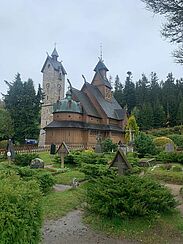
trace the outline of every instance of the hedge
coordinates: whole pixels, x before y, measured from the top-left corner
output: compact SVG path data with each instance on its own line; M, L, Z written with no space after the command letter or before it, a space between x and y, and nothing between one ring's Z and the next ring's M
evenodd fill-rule
M113 178L111 177L102 177L101 179L97 179L90 184L87 191L87 200L89 211L107 217L111 218L116 217L122 218L147 217L153 217L157 214L170 211L176 206L176 202L169 190L153 180L145 177L133 176L117 176Z
M42 217L42 212L41 201L42 197L39 188L38 184L34 181L30 181L26 182L21 180L19 176L13 174L6 178L1 177L0 184L0 244L38 244L40 240L41 235Z

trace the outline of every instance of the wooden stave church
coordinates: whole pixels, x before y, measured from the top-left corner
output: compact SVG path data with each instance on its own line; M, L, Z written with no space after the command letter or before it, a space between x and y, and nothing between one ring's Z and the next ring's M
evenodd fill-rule
M55 103L53 105L53 118L51 122L44 127L45 133L45 145L49 145L53 143L57 145L61 144L64 141L68 145L72 147L79 147L90 148L96 146L96 138L99 137L102 139L111 138L113 142L118 143L119 141L124 142L124 128L126 124L127 118L126 110L121 107L113 96L111 85L106 76L108 70L101 58L100 58L94 70L95 72L92 82L90 84L85 80L83 87L79 90L75 88L70 84L70 87L66 95L65 99L60 99Z

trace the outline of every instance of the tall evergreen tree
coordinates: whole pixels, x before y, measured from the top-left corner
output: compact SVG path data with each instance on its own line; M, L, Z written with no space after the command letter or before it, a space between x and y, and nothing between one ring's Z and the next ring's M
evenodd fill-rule
M166 115L162 105L160 103L158 99L157 99L155 103L153 105L153 128L157 128L164 127L166 124Z
M127 77L125 82L124 93L124 99L125 103L127 106L128 113L131 114L131 112L135 106L136 104L135 87L134 83L132 81L132 72L128 71L127 73Z
M176 91L176 86L174 82L175 82L175 78L174 78L172 73L169 73L166 80L163 84L162 89L162 101L164 109L164 110L166 113L167 120L167 124L171 126L175 126L176 124L177 106L177 97L178 95Z
M38 124L38 114L39 112L36 106L37 106L37 99L33 83L34 82L30 79L26 82L22 82L20 75L21 74L17 74L15 78L14 82L10 83L6 82L7 85L8 83L9 89L6 95L4 95L4 100L6 109L8 110L14 123L14 128L15 134L14 136L16 141L23 143L26 138L37 138L39 133Z
M114 88L114 92L113 94L115 98L122 107L125 105L124 102L124 98L123 89L122 82L121 84L118 74L115 78Z
M136 83L136 105L139 106L143 104L144 103L150 102L149 90L150 86L149 82L146 76L144 75L146 74L142 74L142 78Z
M153 128L153 111L152 107L150 103L144 103L141 107L141 109L139 109L139 115L138 122L140 129L145 130Z

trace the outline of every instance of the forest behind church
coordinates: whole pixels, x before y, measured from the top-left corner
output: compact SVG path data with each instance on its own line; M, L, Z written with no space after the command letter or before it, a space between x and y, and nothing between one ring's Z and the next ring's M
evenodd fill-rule
M134 114L140 129L145 130L153 128L158 128L163 127L174 126L183 124L183 79L176 79L170 72L165 80L159 80L157 74L153 71L148 78L144 73L138 81L133 81L132 73L128 71L124 86L121 80L120 81L118 74L115 78L114 85L114 96L121 106L127 109L128 114Z

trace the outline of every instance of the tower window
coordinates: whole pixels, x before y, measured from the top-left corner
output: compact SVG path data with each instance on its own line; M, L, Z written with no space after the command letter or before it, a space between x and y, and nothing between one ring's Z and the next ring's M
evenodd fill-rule
M48 64L47 68L48 66L48 70L50 68L50 64Z

